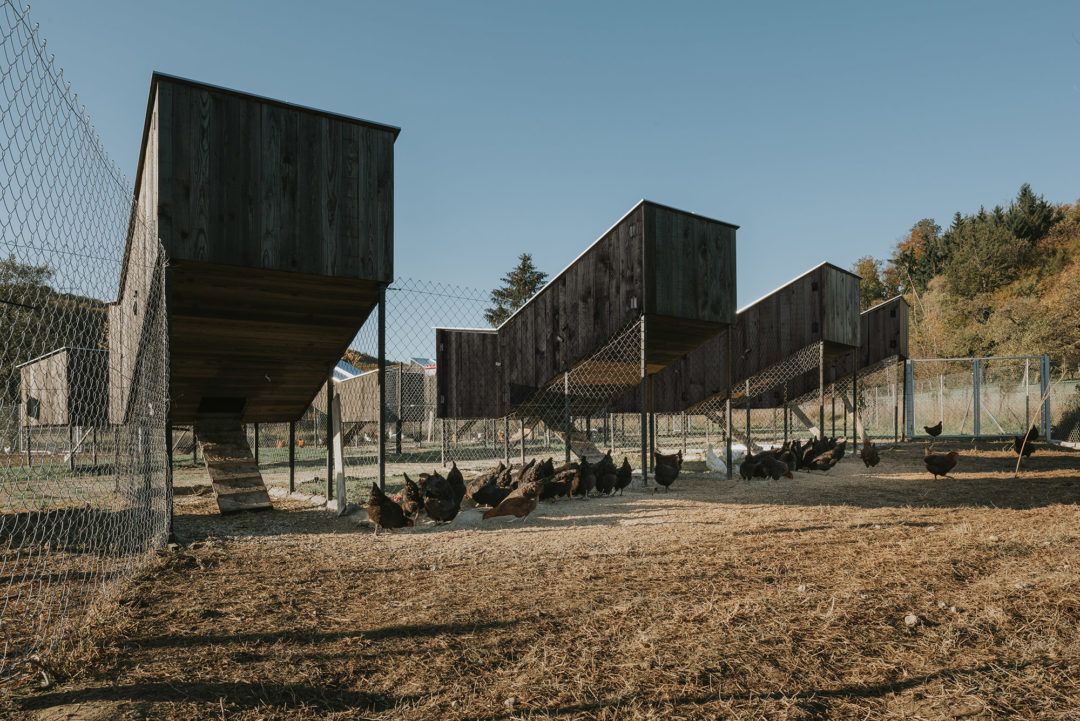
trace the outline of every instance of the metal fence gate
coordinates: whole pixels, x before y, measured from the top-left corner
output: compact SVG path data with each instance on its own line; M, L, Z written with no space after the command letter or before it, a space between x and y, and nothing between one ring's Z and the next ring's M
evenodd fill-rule
M926 437L925 428L941 423L941 436L978 438L1022 435L1035 424L1043 438L1052 438L1051 391L1050 361L1048 356L1006 356L1008 357L909 359L905 368L907 434L909 438Z

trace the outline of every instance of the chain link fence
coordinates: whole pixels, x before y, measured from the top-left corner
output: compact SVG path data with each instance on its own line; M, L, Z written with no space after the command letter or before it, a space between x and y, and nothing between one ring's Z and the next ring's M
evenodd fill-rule
M788 388L790 384L818 368L822 350L820 343L813 343L746 378L733 378L731 396L731 419L726 419L727 399L722 394L699 403L689 410L692 415L701 415L716 422L721 429L730 428L734 450L733 459L741 456L747 448L758 450L781 444L789 437L797 435L792 414L803 414L800 406L791 403L788 398ZM807 409L804 422L797 428L815 428L820 424L817 403ZM778 398L779 402L764 401L766 396Z
M941 424L941 437L993 437L1022 435L1033 425L1038 425L1041 435L1048 437L1053 418L1050 409L1051 377L1049 359L1044 356L1013 357L926 359L910 359L906 367L906 383L908 390L908 437L924 437L928 435L926 428Z
M0 0L0 372L0 677L7 681L27 672L76 632L97 605L142 569L167 536L170 510L166 439L166 322L163 304L164 256L150 227L133 210L133 188L108 158L92 125L25 11L8 0ZM126 275L142 279L144 294L127 325L140 328L123 363L119 349L109 347L108 318L121 313L114 305L122 273L127 242L146 250L133 256Z
M403 484L403 473L413 475L456 464L467 474L485 471L501 462L518 464L533 458L597 458L609 450L630 457L635 468L641 464L641 423L638 415L608 413L608 406L626 393L640 387L642 343L641 320L631 323L571 370L552 381L506 416L483 418L437 418L435 327L485 327L484 312L490 301L489 292L446 283L400 278L386 290L385 438L387 487L392 490ZM332 385L340 403L347 497L354 501L364 498L371 483L378 479L379 377L377 358L377 317L373 314L357 335L347 355L354 375ZM260 469L267 484L308 494L333 495L327 480L332 467L328 464L327 397L325 386L302 419L292 425L293 439L290 445L290 424L262 424L248 427L248 440L257 451ZM174 459L180 442L186 443L189 429L174 429ZM185 451L198 452L185 444Z

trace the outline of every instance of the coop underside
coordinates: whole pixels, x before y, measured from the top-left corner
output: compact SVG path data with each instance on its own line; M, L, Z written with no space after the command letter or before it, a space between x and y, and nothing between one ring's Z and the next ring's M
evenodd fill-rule
M379 300L378 282L180 261L169 265L169 307L171 418L175 424L191 424L204 405L224 399L241 406L241 422L273 422L294 420L301 417L333 367Z

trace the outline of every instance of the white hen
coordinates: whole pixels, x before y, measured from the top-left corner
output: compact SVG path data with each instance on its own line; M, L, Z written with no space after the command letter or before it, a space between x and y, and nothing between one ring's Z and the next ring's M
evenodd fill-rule
M726 474L727 470L727 467L724 461L716 455L711 444L707 449L705 458L706 466L709 471Z

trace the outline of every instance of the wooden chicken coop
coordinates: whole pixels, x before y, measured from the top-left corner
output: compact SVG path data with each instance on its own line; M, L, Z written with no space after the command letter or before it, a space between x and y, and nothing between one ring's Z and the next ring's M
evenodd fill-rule
M878 367L883 363L892 360L902 361L908 358L908 327L910 306L902 296L896 296L862 312L860 316L860 344L856 356L858 369L861 374ZM825 383L831 384L850 379L854 368L853 355L849 353L833 357L825 366ZM788 398L796 398L818 389L818 373L814 370L790 382L788 386Z
M225 456L242 462L241 423L291 421L300 418L393 278L393 150L398 128L161 74L152 76L136 179L136 200L117 302L109 307L110 417L119 424L128 416L143 349L168 329L170 419L173 424L195 424L200 441L214 445ZM163 299L168 324L159 323ZM164 252L168 265L156 262Z
M20 373L20 399L22 410L22 423L25 428L58 426L100 426L106 424L106 395L104 391L107 381L108 353L102 349L64 347L17 366Z
M852 352L860 344L859 276L829 263L822 263L738 311L734 325L670 365L651 379L651 411L666 413L686 411L706 403L723 401L727 396L729 362L731 367L732 396L739 398L740 407L777 407L783 404L784 386L774 380L784 375L784 363L814 347L815 357L823 354L826 362ZM640 397L631 393L622 399L617 409L626 412L641 411Z
M625 391L625 378L640 381L643 363L648 374L656 373L718 333L735 319L735 237L737 226L642 200L497 329L436 329L439 418L501 417L536 397L548 384L607 346L630 326L643 317L645 328L642 340L633 339L634 350L618 360L611 360L597 384L609 383Z

